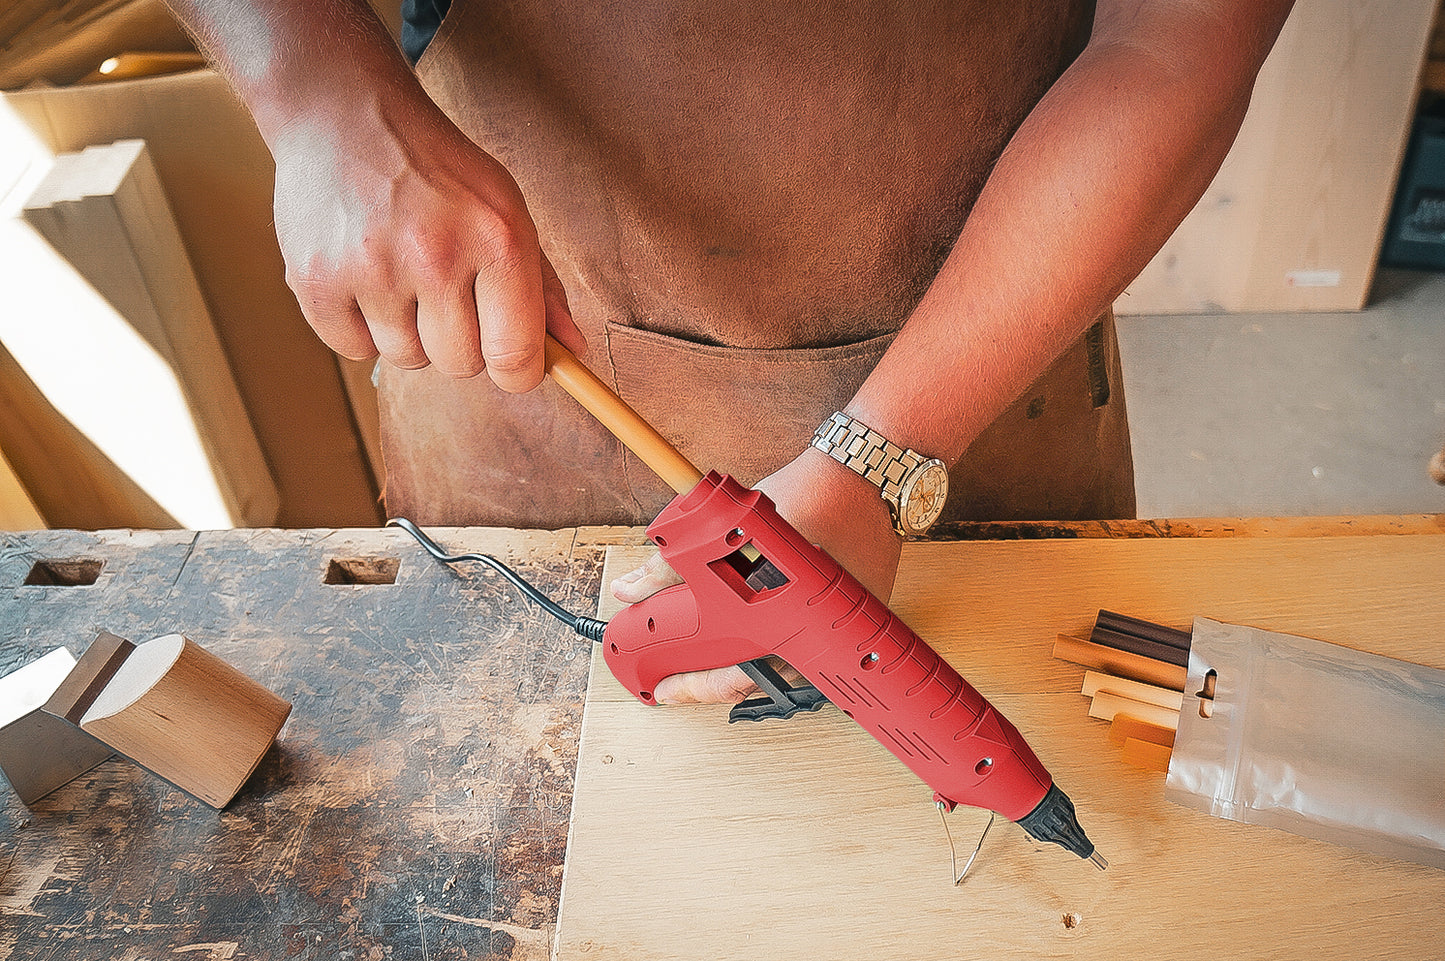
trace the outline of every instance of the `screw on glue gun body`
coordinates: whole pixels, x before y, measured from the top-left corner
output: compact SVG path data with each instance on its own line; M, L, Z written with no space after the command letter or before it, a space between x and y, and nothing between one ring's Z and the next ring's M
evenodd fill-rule
M1073 807L1015 727L910 629L824 552L807 541L779 516L768 497L713 472L689 492L674 499L647 531L683 582L619 612L603 632L603 654L617 679L644 703L654 703L654 684L672 674L718 668L777 654L935 790L935 798L949 809L960 803L992 810L1020 824L1035 838L1050 841L1104 866L1075 818Z

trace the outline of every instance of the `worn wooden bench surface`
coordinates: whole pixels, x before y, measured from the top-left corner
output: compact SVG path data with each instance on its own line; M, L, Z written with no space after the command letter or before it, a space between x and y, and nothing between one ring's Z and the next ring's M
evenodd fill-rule
M26 810L7 786L0 794L0 959L316 958L545 958L555 920L588 658L587 643L519 597L499 576L468 570L462 576L435 562L401 531L112 532L0 535L0 674L63 645L78 656L102 628L136 641L180 631L295 704L277 745L235 801L219 813L123 759L114 758ZM449 549L495 553L574 611L594 608L606 531L546 533L474 530L434 532Z
M444 569L399 531L264 531L0 534L0 673L6 673L62 645L78 656L102 628L140 642L169 632L182 632L295 704L276 747L231 806L219 813L123 759L113 759L27 810L7 788L0 791L0 961L211 959L545 958L554 938L589 661L588 645L523 600L495 574ZM551 533L466 529L433 532L448 549L496 553L571 610L592 612L600 589L605 549L643 543L637 530L589 529ZM961 538L1215 537L1442 532L1441 517L1321 520L1128 522L964 527L951 533Z

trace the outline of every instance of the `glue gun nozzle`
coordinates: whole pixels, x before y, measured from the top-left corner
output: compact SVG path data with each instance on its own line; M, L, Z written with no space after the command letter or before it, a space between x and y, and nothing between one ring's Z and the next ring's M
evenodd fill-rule
M1108 866L1108 862L1097 849L1096 849L1088 859L1097 866L1101 870L1106 870Z
M1101 870L1108 864L1096 851L1077 819L1073 803L1059 788L1057 784L1051 784L1044 796L1030 813L1019 819L1017 823L1033 838L1058 844L1082 859L1092 860Z

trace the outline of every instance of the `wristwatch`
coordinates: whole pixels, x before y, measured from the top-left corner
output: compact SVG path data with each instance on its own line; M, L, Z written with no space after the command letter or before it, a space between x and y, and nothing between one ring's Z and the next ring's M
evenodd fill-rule
M936 521L944 508L948 487L948 471L942 461L896 445L859 421L841 412L836 412L816 430L811 445L857 473L880 489L882 498L889 505L895 530L902 535L923 535Z

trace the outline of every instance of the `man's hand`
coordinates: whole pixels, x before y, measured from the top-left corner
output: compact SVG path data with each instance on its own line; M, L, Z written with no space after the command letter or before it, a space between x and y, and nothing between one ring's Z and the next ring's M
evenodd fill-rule
M454 377L472 377L485 369L499 388L516 393L534 388L543 377L543 331L549 330L576 353L586 348L571 319L562 285L543 252L519 189L505 169L458 131L428 103L412 104L413 120L401 131L365 109L341 131L334 117L300 119L286 126L272 146L277 163L275 202L276 228L290 284L310 325L331 349L354 360L381 356L398 368L415 369L431 365ZM360 126L369 124L370 134L357 135Z
M544 332L549 331L576 354L586 346L570 315L561 283L540 247L538 233L515 181L501 164L470 141L427 95L366 0L166 0L249 108L276 162L275 219L288 280L309 323L328 346L353 360L380 356L402 369L433 367L455 377L472 377L485 369L499 388L518 393L538 386L544 373Z
M822 547L868 590L886 602L891 594L900 554L901 540L893 530L887 506L874 486L820 452L810 449L756 486L775 502L780 514L812 542ZM738 702L758 689L738 667L673 675L657 684L653 693L661 704ZM628 603L638 603L665 587L682 582L658 553L640 568L615 580L611 586L614 597Z

